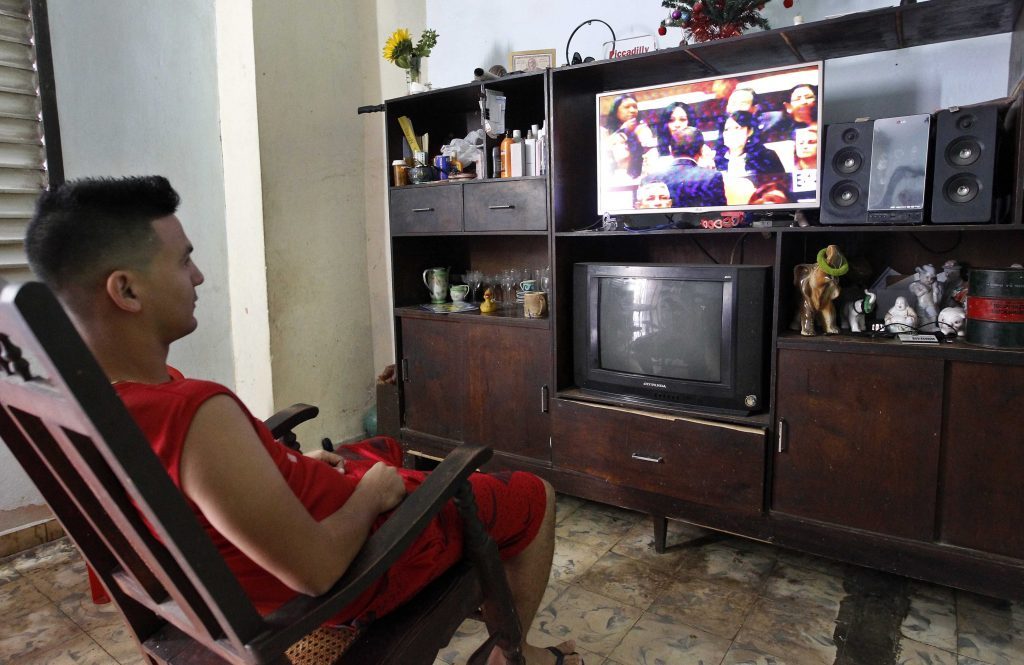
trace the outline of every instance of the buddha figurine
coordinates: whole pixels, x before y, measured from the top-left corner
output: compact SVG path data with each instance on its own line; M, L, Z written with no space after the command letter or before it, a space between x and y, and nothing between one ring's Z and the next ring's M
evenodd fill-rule
M496 311L498 308L498 304L493 301L493 295L491 289L487 288L483 295L483 301L480 305L480 313L488 313Z

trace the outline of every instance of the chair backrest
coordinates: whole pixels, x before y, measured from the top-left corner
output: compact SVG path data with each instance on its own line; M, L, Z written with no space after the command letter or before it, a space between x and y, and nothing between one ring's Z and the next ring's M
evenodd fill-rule
M265 655L253 652L250 642L268 628L197 520L54 296L44 284L32 282L6 285L0 293L0 436L37 486L63 526L117 602L141 643L171 625L230 663L260 662Z

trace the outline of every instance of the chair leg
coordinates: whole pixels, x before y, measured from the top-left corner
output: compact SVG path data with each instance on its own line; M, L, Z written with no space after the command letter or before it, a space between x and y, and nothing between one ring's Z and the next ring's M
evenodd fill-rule
M652 519L654 532L654 541L655 551L660 554L666 552L667 526L667 517L659 515L651 515Z

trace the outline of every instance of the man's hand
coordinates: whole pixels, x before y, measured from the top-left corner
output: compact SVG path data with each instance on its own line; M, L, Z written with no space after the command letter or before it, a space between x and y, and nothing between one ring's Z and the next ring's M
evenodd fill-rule
M383 513L397 506L406 495L404 482L396 469L382 462L378 462L368 470L359 483L359 487L372 493L378 502L379 513Z
M335 453L321 449L305 453L305 456L325 463L335 468L340 472L344 473L344 459Z

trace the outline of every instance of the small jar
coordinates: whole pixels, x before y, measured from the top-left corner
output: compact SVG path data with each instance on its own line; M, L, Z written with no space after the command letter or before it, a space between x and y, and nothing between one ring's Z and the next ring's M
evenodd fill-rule
M405 186L409 184L409 180L408 176L409 168L405 161L400 159L392 161L393 185L397 187Z

